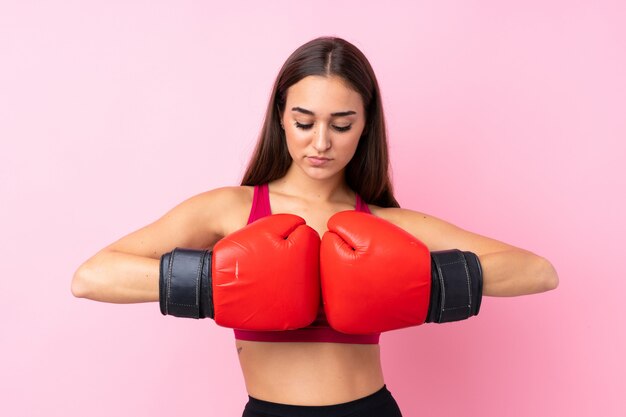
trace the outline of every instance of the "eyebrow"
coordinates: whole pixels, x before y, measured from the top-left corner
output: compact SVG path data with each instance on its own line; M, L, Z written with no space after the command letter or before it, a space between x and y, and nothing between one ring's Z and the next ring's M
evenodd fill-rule
M331 113L332 118L333 117L338 117L352 115L356 114L356 112L351 110L347 111L346 111ZM310 115L315 116L315 113L309 110L296 106L290 110L295 111Z

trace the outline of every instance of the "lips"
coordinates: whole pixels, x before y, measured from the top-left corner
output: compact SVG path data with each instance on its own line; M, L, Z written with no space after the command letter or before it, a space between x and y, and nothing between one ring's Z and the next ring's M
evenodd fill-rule
M330 160L329 158L309 157L307 157L307 159L311 165L316 166L320 166L324 164Z

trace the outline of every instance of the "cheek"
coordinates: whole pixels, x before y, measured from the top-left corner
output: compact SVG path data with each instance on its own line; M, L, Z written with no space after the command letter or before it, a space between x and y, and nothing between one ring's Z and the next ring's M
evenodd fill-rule
M341 148L342 152L343 153L347 155L347 157L351 159L354 154L355 153L359 143L360 137L356 136L354 137L346 138L345 142L341 144Z
M297 152L304 147L305 147L307 142L303 135L298 132L289 131L291 132L285 131L285 138L287 147L291 155L295 152Z

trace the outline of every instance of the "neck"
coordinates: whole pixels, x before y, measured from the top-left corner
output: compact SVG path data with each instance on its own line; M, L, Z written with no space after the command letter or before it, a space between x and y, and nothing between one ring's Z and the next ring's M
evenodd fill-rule
M277 179L274 183L279 192L297 197L305 200L309 200L321 202L330 202L342 200L352 193L346 183L343 171L332 177L321 179L312 178L304 173L294 164L292 164L284 177Z

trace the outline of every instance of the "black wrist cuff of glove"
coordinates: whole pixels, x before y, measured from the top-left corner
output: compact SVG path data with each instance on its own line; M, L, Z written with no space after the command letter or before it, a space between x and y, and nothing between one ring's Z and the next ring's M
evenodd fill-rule
M196 319L209 317L214 318L211 272L212 252L205 250L199 250L176 248L171 252L166 253L161 257L160 264L159 287L159 299L160 309L162 314Z
M455 249L443 251L431 252L431 274L432 280L429 309L426 322L442 323L463 320L478 314L482 298L483 277L481 265L477 255L471 252L465 252Z

